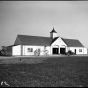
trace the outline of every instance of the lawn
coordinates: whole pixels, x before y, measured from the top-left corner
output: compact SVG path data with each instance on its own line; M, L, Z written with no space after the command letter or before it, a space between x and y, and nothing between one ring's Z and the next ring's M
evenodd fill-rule
M68 57L29 57L13 58L0 60L0 86L3 87L88 87L88 56L68 56L70 57L66 56Z

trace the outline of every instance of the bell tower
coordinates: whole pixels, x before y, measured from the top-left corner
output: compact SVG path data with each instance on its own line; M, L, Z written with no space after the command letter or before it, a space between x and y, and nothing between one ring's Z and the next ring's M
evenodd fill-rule
M56 36L57 38L57 33L54 29L54 26L53 29L50 33L50 37L54 39Z

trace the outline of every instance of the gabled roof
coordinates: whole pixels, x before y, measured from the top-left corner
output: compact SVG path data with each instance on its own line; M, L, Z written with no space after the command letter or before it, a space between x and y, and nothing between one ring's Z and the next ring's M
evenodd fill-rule
M57 33L54 29L53 27L53 30L49 33L53 33L53 32Z
M18 35L14 44L15 45L32 45L45 46L49 46L55 41L60 37L57 37L53 39L49 37L33 36L27 35ZM61 38L66 44L68 47L84 47L79 40L73 39L69 39Z
M15 45L21 44L24 45L45 45L43 46L47 45L48 46L49 44L49 47L52 41L52 38L48 37L46 37L34 36L22 35L18 35L16 40L14 44Z
M5 46L8 47L12 47L16 45L11 45L9 46Z
M68 47L84 47L79 40L73 39L68 39L62 38L62 40L66 43Z
M59 38L60 37L56 37L53 39L52 40L51 44Z

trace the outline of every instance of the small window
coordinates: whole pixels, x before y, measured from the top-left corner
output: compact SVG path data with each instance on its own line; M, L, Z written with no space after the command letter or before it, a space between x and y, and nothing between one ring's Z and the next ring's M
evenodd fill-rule
M28 48L28 52L33 52L33 48Z
M79 52L82 52L82 49L79 49Z

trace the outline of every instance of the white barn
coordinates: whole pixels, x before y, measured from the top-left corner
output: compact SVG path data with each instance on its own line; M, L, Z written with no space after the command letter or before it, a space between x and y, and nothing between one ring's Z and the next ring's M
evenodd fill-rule
M79 40L75 39L69 39L63 38L57 35L57 33L54 29L53 27L53 29L50 33L50 37L44 37L36 36L22 35L18 35L15 41L14 45L8 47L13 47L9 49L12 49L8 51L7 49L8 55L10 51L11 53L9 54L14 56L19 55L23 55L21 56L28 55L35 55L35 51L38 50L40 50L40 52L41 50L40 55L44 55L44 52L42 51L46 50L47 50L49 55L54 55L65 54L65 52L68 52L70 50L76 54L87 54L87 48L84 47Z

